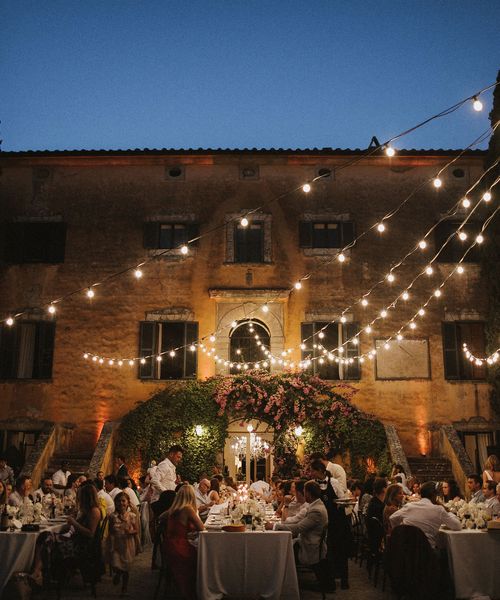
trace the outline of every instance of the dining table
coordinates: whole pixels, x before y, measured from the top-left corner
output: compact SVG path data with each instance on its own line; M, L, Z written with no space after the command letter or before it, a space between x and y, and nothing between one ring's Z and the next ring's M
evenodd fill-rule
M262 598L268 600L296 600L300 598L291 533L287 531L266 531L262 526L253 531L250 525L245 531L228 532L221 529L229 518L212 511L206 522L206 531L200 533L198 544L197 583L197 595L200 600L218 600L224 597L251 598Z
M500 531L489 532L484 529L464 529L457 531L440 529L441 545L447 550L449 568L454 583L455 595L457 599L471 598L475 596L489 597L493 599L500 599Z
M35 552L36 543L39 536L44 532L49 532L56 533L60 531L66 522L66 518L47 521L40 525L40 530L35 532L29 532L16 529L13 531L0 531L0 597L4 588L14 573L19 572L30 572L32 568Z

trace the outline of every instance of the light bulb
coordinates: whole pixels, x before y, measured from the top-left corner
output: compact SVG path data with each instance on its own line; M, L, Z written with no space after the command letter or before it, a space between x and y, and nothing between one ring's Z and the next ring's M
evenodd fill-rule
M129 366L134 366L134 362L133 360L129 360L128 362Z
M241 355L241 349L237 348L239 349L236 349L236 353L237 355Z
M48 312L51 314L54 314L56 311L56 309L54 305L50 305L48 308Z
M267 304L264 304L262 307L262 311L265 313L269 312L269 308Z
M341 323L346 323L347 319L345 316L342 316L340 319Z
M338 261L342 263L346 260L346 258L344 254L342 253L341 252L338 256Z
M432 266L428 266L425 270L426 274L429 275L429 276L433 274L433 270Z
M216 337L212 334L209 338L210 342L214 343L216 341Z
M488 191L483 194L482 198L485 202L489 202L491 200L492 196L492 194Z
M418 312L419 316L424 316L425 314L425 310L422 308L420 308Z
M321 330L318 334L318 337L321 339L323 339L325 336L324 332L322 331Z
M343 346L339 346L341 347L338 347L337 352L341 354L344 353L344 349Z
M385 225L383 223L379 223L377 226L377 230L381 233L385 231Z
M390 348L390 346L388 342L387 341L384 345L384 349L387 350L391 349Z
M300 290L302 287L302 285L300 281L299 281L294 284L295 289Z
M300 426L295 427L294 432L296 437L300 437L302 435L303 431L303 430L302 426L298 425Z
M10 317L5 320L7 321L5 321L8 326L12 326L14 323L14 319L11 317Z
M141 358L140 362L142 365L146 364L146 360L145 358Z
M400 334L396 334L398 335L396 336L398 341L401 341L403 338L404 337Z
M109 365L112 366L114 365L114 362L111 358L108 362Z
M93 356L92 359L93 362L97 362L97 356Z
M158 355L156 358L157 362L161 362L162 360L162 356Z
M121 360L119 360L117 364L119 365L117 366L122 366L123 365L123 361Z
M202 436L203 434L203 427L200 425L196 425L195 430L196 435L198 436Z
M457 270L457 273L462 274L464 273L464 269L463 266L459 265L456 270Z
M88 353L84 353L83 357L84 359L88 359L88 355L89 357Z
M387 317L387 312L384 308L380 313L380 316L383 318Z
M359 341L357 337L354 337L352 340L352 344L356 346L357 345L359 344Z
M324 360L323 358L319 358L319 364L324 364Z
M233 320L231 323L231 327L234 328L237 326L237 322Z
M476 238L476 240L475 240L477 244L482 244L484 240L484 239L483 235L479 234Z
M188 254L189 250L187 245L182 245L180 249L181 254L186 255Z
M360 363L364 363L364 359L365 361L364 357L360 357L359 360Z
M243 227L247 227L249 223L248 219L245 217L243 217L240 222L240 225Z
M388 157L393 157L395 154L395 149L390 146L386 146L385 152Z
M301 343L300 346L301 350L305 350L306 348L306 347L305 343Z
M476 95L473 99L473 108L476 112L480 112L483 108L483 103L479 100L477 96Z
M103 358L99 358L99 361L98 359L99 364L103 364L104 363L104 359Z
M413 328L413 330L417 328L415 327L417 327L415 322L411 321L409 325L412 330Z
M302 186L302 188L303 192L308 193L311 191L311 187L310 184L307 183Z
M193 344L191 344L189 348L190 351L193 352L196 350L196 346Z
M403 300L407 301L409 298L409 294L406 290L405 292L403 292L402 296L401 296Z
M94 291L92 289L88 289L86 293L88 298L93 298L95 295Z
M247 370L248 368L248 364L244 364L243 367L244 370Z
M391 273L390 272L387 276L387 279L390 283L394 282L395 278L395 276Z
M371 333L372 332L372 328L369 324L365 329L366 334L367 333Z
M419 247L422 249L425 249L427 246L427 242L425 240L421 240L419 243Z
M464 198L462 201L462 206L465 208L469 208L471 203L469 199L468 198Z
M136 269L134 272L134 276L138 279L139 279L143 276L143 272L139 269Z
M440 297L442 294L441 290L440 289L436 289L434 292L434 296L436 297Z
M250 433L252 433L254 429L253 425L250 422L247 426L247 431Z
M442 185L442 181L439 177L435 177L433 181L433 184L435 188L440 188Z
M368 304L368 302L366 298L363 298L361 301L362 306L366 307Z

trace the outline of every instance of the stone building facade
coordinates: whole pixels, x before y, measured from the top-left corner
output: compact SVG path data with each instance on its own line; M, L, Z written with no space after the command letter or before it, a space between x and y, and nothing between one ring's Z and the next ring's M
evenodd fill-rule
M329 322L323 347L336 347L388 307L432 258L450 231L471 210L462 207L427 236L427 248L413 253L394 271L395 281L376 285L365 308L359 301L403 257L417 246L427 230L449 212L483 172L485 155L480 151L402 151L390 159L380 150L365 158L362 151L328 150L79 151L2 153L0 219L3 224L3 253L0 268L0 420L16 417L76 424L74 444L82 449L94 445L104 422L118 419L161 387L184 377L204 378L231 370L228 361L238 362L232 336L251 320L267 340L276 362L269 368L279 370L283 352L292 363L317 355L310 367L356 388L355 404L396 427L408 455L432 453L432 432L438 424L465 423L478 418L493 437L494 426L484 370L464 365L460 342L465 341L481 355L484 351L482 328L488 309L477 258L464 263L465 273L449 278L439 299L432 299L414 331L406 327L403 340L384 350L383 342L407 321L455 266L459 250L456 235L431 275L419 278L410 290L410 299L389 309L387 317L374 323L372 333L361 333L358 346L345 346L352 363L344 366L326 358L324 367L319 360L320 330ZM166 353L161 361L118 365L118 361L170 350L185 345L173 359ZM467 239L471 241L491 209L485 202L474 214ZM258 360L250 335L239 336L247 355L242 361ZM186 255L164 249L199 236ZM114 275L151 257L138 279L132 271ZM453 164L442 173L440 189L433 187L432 177L454 158ZM394 216L385 220L385 231L368 230L403 203ZM188 347L203 337L212 355ZM342 246L357 238L341 263L336 257ZM356 356L377 348L376 358L359 363ZM470 196L473 207L484 191L481 185ZM61 298L53 315L47 312L48 303ZM310 274L299 291L293 286L305 273ZM239 219L251 210L244 232ZM91 360L93 354L107 358L102 365ZM300 189L305 181L312 183L309 194ZM5 320L21 312L10 327ZM305 351L299 348L304 337L308 337ZM95 297L85 295L91 287Z

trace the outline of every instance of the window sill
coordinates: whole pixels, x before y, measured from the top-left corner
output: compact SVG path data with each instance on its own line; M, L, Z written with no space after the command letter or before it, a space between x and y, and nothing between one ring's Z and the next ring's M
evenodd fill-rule
M333 256L340 253L343 247L337 248L301 248L303 255L309 257ZM346 258L351 258L351 250L349 249L343 252Z
M17 378L13 378L9 379L0 379L0 384L7 383L31 383L29 384L38 383L53 383L53 378L47 379L33 379L23 378L15 379Z
M490 385L488 381L485 379L479 379L475 380L467 379L445 379L445 382L451 384L483 384Z
M166 248L162 249L149 249L148 252L149 257L155 257L164 260L178 261L187 259L196 255L196 249L191 246L187 256L181 253L180 249L170 249Z
M250 266L255 267L261 266L264 267L268 266L272 266L275 264L273 261L265 262L243 262L225 261L222 265L229 266L241 266L246 267Z

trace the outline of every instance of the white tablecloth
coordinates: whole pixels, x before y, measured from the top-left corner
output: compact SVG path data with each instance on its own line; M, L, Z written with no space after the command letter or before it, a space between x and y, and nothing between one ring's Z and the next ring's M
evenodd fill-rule
M199 539L197 584L199 600L216 600L226 596L242 598L247 597L257 597L273 600L283 599L290 600L298 600L300 596L292 546L291 533L283 531L251 532L237 533L215 532L201 532Z
M446 546L451 573L454 581L456 598L470 598L475 594L496 598L500 598L500 533L475 530L449 531L440 531L444 537Z
M36 540L41 533L45 531L57 532L63 527L61 523L56 525L51 525L38 532L29 533L18 530L14 532L0 532L0 594L14 572L31 572L35 551Z

